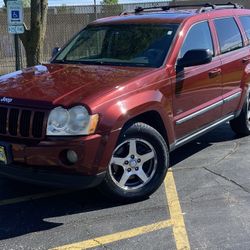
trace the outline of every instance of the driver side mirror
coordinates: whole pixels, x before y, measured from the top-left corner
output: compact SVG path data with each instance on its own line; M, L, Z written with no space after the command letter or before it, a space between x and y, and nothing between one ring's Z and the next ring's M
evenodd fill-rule
M182 68L194 66L206 64L211 62L212 61L213 53L208 49L197 49L193 50L190 50L185 53L184 56L177 61L177 66L178 68Z

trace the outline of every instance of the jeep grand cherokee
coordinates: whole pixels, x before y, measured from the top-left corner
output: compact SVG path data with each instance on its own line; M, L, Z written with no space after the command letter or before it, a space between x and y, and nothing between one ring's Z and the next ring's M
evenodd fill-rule
M151 8L137 8L134 13L123 13L119 16L101 19L91 23L62 48L54 57L50 63L36 66L0 77L0 163L0 173L9 177L35 183L74 187L92 187L98 185L103 192L116 199L130 201L150 196L160 185L163 181L169 166L169 152L223 123L229 121L232 128L237 134L250 135L249 87L250 79L250 11L236 4L230 4L183 6L166 6Z

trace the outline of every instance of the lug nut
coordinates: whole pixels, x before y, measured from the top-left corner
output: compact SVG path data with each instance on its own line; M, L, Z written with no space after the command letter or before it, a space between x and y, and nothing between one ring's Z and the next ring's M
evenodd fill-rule
M134 169L137 171L140 169L137 167Z
M131 155L131 159L134 159L136 157L133 155Z
M130 162L126 161L124 163L125 165L129 165L127 164Z
M137 159L137 162L140 163L141 161L141 159Z
M128 167L127 172L131 172L131 168L129 168Z

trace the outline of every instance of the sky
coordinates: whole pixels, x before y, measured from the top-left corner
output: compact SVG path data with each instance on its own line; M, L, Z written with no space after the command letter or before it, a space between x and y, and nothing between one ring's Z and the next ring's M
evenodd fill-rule
M94 2L94 0L48 0L49 4L49 6L57 6L66 5L92 5ZM132 3L149 2L165 2L169 0L166 0L132 0L119 0L119 3ZM3 0L0 0L0 6L4 5L3 4ZM97 4L99 4L101 0L96 0Z

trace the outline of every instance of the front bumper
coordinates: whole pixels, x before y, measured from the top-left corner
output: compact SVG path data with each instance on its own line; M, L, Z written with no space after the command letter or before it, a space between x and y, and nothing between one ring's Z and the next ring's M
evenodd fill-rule
M104 176L119 134L118 130L103 135L97 134L84 137L66 138L50 138L46 141L42 141L35 143L26 143L20 139L19 141L12 139L13 140L2 138L0 140L0 146L7 144L10 145L10 153L12 160L6 165L0 165L0 174L8 177L13 178L27 182L53 186L79 188L84 188L96 186L101 182ZM78 156L78 161L73 164L68 164L63 159L64 152L68 150L72 150L76 152Z
M69 174L61 174L53 171L41 170L14 165L0 165L0 175L2 175L9 178L18 180L29 183L48 186L62 188L68 188L75 189L84 188L88 188L96 186L100 184L105 176L105 172L92 176L77 175Z

